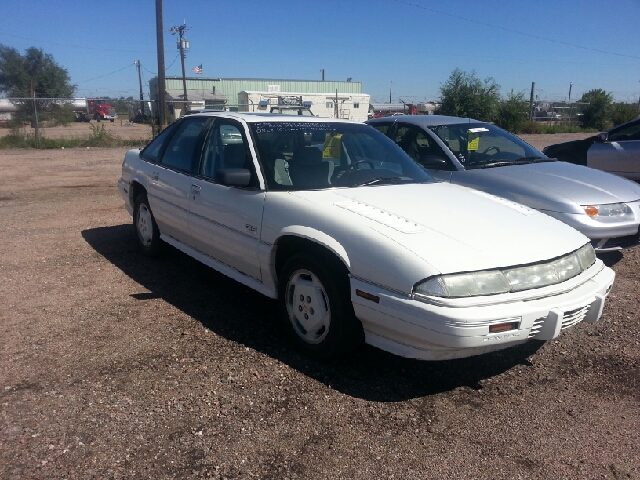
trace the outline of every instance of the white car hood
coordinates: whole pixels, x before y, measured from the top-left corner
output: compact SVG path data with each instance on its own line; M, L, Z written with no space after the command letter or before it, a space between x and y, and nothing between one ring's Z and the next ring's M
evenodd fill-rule
M442 183L427 184L363 187L359 188L296 192L294 195L319 204L352 226L372 229L421 258L441 273L448 273L488 269L532 263L560 256L577 249L589 240L571 227L522 205L468 188ZM336 239L348 244L350 239Z

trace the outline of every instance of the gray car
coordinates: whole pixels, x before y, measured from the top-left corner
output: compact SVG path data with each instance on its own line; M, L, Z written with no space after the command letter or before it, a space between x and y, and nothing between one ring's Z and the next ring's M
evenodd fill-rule
M370 119L367 123L389 137L438 180L463 185L525 205L545 213L575 228L591 239L596 250L601 252L623 249L639 243L640 205L640 185L620 177L586 167L558 161L548 157L519 138L496 126L473 119L433 115L415 116L411 115Z
M560 160L601 170L635 180L640 182L640 117L597 135L586 139L567 142L548 146L543 151L547 156L556 158Z

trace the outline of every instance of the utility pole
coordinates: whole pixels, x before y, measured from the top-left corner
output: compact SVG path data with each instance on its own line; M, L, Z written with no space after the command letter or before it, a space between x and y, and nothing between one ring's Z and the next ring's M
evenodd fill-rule
M392 95L391 91L392 83L393 83L391 80L390 85L389 100L389 104L393 103L392 102Z
M530 99L530 115L529 120L533 122L534 112L534 98L535 86L535 82L532 82L531 92Z
M186 80L184 58L185 60L185 49L189 48L189 44L188 40L184 37L184 33L187 28L185 24L178 26L172 26L170 31L173 35L178 34L178 48L180 52L182 70L183 88L183 93L184 101L182 111L185 112L187 108L187 100L188 102L187 93Z
M570 82L569 95L568 94L569 108L569 119L570 125L572 122L572 113L571 98L572 82Z
M140 107L140 112L143 116L145 111L144 106L144 100L142 83L141 76L141 67L140 60L137 60L136 63L138 72L139 82Z
M320 71L322 76L321 77L322 81L325 81L325 69L321 69Z
M166 117L165 65L164 54L163 25L162 8L162 0L155 0L156 10L156 23L157 45L158 71L158 90L157 94L158 102L157 108L159 116L160 129L164 129L167 124Z

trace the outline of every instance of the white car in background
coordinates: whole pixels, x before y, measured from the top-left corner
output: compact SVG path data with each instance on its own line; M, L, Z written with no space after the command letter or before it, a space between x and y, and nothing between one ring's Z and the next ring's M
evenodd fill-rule
M579 322L598 321L615 274L598 259L586 236L560 222L522 205L464 187L436 182L392 141L368 125L326 118L220 112L189 115L173 123L141 150L130 150L125 156L118 188L132 217L139 246L147 254L157 254L165 242L230 277L278 301L282 320L292 340L307 354L325 359L351 353L362 341L396 354L433 361L475 355L516 345L533 338L547 340Z

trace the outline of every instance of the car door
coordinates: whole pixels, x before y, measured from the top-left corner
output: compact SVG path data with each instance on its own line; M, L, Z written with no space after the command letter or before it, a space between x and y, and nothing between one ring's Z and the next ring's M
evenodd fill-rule
M265 193L259 186L256 167L249 145L248 137L242 124L231 119L217 118L205 139L202 157L197 174L190 183L190 203L189 224L194 236L195 246L198 250L248 276L261 280L258 252ZM245 187L228 186L220 182L218 173L231 169L237 171L248 170L251 177L249 184Z
M188 224L189 202L189 197L191 186L191 177L196 168L202 143L204 126L208 120L207 117L191 117L180 121L174 128L174 132L167 141L151 171L147 192L152 210L161 233L172 237L184 243L191 244Z
M637 180L640 179L640 121L635 121L612 130L608 135L606 142L597 141L592 144L587 153L587 166Z

